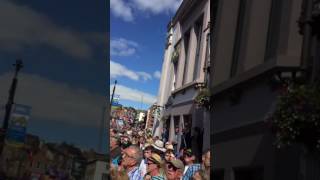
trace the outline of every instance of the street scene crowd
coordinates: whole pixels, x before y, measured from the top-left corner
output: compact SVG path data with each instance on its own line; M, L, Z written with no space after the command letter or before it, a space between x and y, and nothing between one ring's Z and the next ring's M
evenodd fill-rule
M210 180L210 150L208 149L203 151L199 159L192 150L192 149L182 145L179 150L176 142L167 141L165 133L167 131L163 131L162 137L154 136L153 135L150 129L145 129L144 124L136 125L132 123L126 123L120 129L116 124L113 118L110 127L110 171L111 179L119 180L123 180L127 179L132 180L140 180L145 179L158 180L162 180L166 179L171 180Z

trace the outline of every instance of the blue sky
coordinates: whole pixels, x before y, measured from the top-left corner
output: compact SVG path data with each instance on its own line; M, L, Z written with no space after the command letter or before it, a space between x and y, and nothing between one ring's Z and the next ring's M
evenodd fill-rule
M4 106L8 96L8 92L12 78L13 64L17 58L22 58L25 67L21 70L15 102L33 107L28 127L28 133L35 134L46 140L58 142L65 141L83 148L97 148L100 124L102 118L103 108L108 101L108 82L109 76L107 50L109 22L108 21L109 9L104 1L75 0L61 1L45 1L31 0L27 1L17 0L0 0L0 85L0 107ZM0 117L5 116L1 108ZM106 139L103 143L104 151L106 144Z
M110 22L110 91L112 91L114 80L118 80L118 83L115 94L120 95L120 104L140 109L145 109L149 108L151 104L156 102L160 80L161 71L166 37L166 29L170 19L175 13L182 0L110 0L111 11Z

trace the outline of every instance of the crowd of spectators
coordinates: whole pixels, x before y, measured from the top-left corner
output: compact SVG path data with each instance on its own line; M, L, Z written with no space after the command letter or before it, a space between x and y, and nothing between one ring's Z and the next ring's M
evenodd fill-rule
M189 148L183 147L177 151L175 142L167 141L167 136L161 139L157 136L153 137L151 131L143 128L143 126L137 126L129 125L119 129L111 125L110 134L110 154L111 160L110 164L111 172L111 178L117 180L143 180L141 179L160 180L206 180L210 180L210 150L205 150L202 154L202 158L198 161L194 152Z

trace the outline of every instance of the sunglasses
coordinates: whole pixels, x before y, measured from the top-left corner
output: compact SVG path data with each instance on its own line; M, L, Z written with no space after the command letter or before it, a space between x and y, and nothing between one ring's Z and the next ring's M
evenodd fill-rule
M189 158L193 156L190 154L185 154L182 156L186 157L190 157Z
M177 170L177 168L171 164L168 164L167 166L170 171L171 169L175 171Z

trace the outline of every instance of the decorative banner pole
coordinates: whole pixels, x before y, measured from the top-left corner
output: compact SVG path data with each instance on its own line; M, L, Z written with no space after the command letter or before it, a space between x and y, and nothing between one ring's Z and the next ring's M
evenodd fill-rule
M110 114L112 110L112 106L114 95L117 82L117 80L115 80L115 83L113 88L113 92L111 97L110 106Z
M2 144L0 150L0 155L2 154L3 146L4 148L5 135L8 128L9 121L12 109L12 105L14 104L14 99L16 88L17 87L18 79L17 80L18 73L23 66L22 60L18 59L17 59L15 64L12 65L15 66L15 72L14 76L10 89L9 93L9 97L5 108L6 109L5 114L5 115L2 128L3 128L5 134L4 135L2 140L1 138L1 142Z

